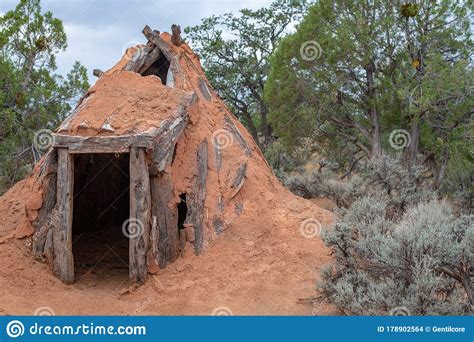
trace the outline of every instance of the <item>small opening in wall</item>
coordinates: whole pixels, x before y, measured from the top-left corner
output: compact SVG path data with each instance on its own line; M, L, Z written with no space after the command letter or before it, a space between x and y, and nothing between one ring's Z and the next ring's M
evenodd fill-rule
M177 206L178 212L178 229L182 229L185 227L183 226L187 216L187 213L186 194L184 193L179 196L180 198L180 202Z
M158 59L146 70L142 73L142 76L145 76L154 75L160 78L164 86L165 85L167 84L167 79L168 71L170 67L170 63L163 53L162 53Z

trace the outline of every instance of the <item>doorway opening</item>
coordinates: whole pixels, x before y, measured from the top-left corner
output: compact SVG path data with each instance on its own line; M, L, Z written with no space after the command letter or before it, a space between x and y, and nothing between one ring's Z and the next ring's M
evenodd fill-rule
M92 278L95 284L102 279L108 282L115 283L113 279L121 281L128 279L129 267L129 239L122 233L122 225L130 217L130 186L129 153L119 154L78 154L74 156L74 177L72 238L76 282Z

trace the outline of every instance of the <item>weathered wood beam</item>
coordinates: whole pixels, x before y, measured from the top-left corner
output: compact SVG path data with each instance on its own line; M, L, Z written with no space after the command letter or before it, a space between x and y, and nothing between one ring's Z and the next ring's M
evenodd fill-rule
M72 251L72 232L73 210L74 167L73 157L66 148L58 148L57 197L57 213L58 217L57 224L53 225L53 234L54 264L54 270L58 277L64 282L69 284L74 282L74 261Z
M156 174L159 172L163 172L166 166L170 164L173 156L175 145L185 128L189 120L187 110L190 105L196 101L196 94L193 92L185 96L177 108L175 113L172 118L163 121L158 129L154 134L156 138L154 139L152 159L156 170L152 173Z
M53 134L53 147L60 148L69 148L69 153L124 153L128 152L130 147L137 147L150 148L153 144L154 135L148 134L123 135L121 136L88 136L88 137Z
M183 117L179 117L173 120L169 120L164 123L160 128L160 134L158 134L156 140L155 138L154 151L152 157L155 166L158 172L162 172L171 162L173 155L174 150L174 146L184 130L188 122L188 117L187 116Z
M188 213L184 224L191 224L195 230L195 239L194 246L196 255L201 255L204 237L203 225L204 205L206 194L206 188L208 169L208 144L206 139L199 144L197 152L197 173L195 177L194 185L192 193L189 194L188 209Z
M53 221L52 212L56 204L57 190L57 151L52 150L48 154L45 160L44 171L42 171L43 183L43 202L34 225L35 227L35 232L32 238L32 251L36 258L42 258L45 250L46 237L51 228Z
M224 118L225 124L232 133L233 135L236 139L239 145L244 151L247 156L251 156L252 154L252 150L245 140L240 132L240 131L233 122L230 116L225 114Z
M150 221L151 205L150 184L148 171L145 152L144 148L130 147L130 218L128 222L128 233L130 241L129 254L130 279L138 283L145 283L147 276L147 254L150 232Z
M164 172L151 178L152 217L154 222L156 222L151 233L154 238L151 247L154 261L160 268L164 268L170 263L175 261L179 255L179 237L177 208L172 201L174 197L174 189L171 174Z
M230 197L231 199L235 197L239 192L243 185L245 181L247 167L247 163L242 163L238 168L236 174L232 183L231 187L233 191Z
M100 78L105 73L102 70L98 69L94 69L93 71L93 75L96 77Z
M174 76L175 80L177 76L182 74L178 59L175 56L171 50L169 44L164 41L159 35L159 32L152 30L147 24L142 31L148 41L152 43L157 46L170 62L170 67ZM176 84L176 82L173 83Z
M211 99L212 99L210 90L205 80L201 77L199 77L199 82L198 80L199 86L199 88L203 96L207 101L211 101Z
M161 50L152 43L149 43L148 45L140 49L127 64L124 68L124 70L138 73L142 74L144 72L154 63L158 60L161 54Z
M181 28L179 25L173 24L171 27L172 35L171 40L174 45L179 46L182 44L181 32Z

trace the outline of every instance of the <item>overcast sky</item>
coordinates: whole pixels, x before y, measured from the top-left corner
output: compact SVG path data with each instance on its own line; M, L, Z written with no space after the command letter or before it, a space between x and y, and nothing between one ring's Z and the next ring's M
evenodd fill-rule
M91 83L95 81L91 71L96 68L106 70L113 66L118 61L126 47L147 42L141 32L145 25L161 31L170 31L170 26L174 23L181 25L182 29L187 26L199 24L202 18L228 12L237 12L242 8L258 8L270 4L272 0L136 0L42 0L43 11L49 10L53 12L54 16L62 20L68 37L68 47L66 51L58 56L59 73L66 74L76 59L88 68ZM19 0L0 0L0 13L3 13L15 7Z

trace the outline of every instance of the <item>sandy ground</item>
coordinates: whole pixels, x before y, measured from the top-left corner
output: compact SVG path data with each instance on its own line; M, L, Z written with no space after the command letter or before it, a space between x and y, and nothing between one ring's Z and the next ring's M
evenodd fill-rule
M75 285L65 285L53 276L49 266L33 260L24 240L13 240L0 245L0 315L31 315L39 308L44 311L51 311L59 315L210 315L216 310L222 313L230 312L235 315L327 315L338 314L334 307L297 303L302 299L310 298L317 295L315 283L321 266L331 260L319 237L308 238L303 236L297 228L271 228L249 229L236 227L227 231L209 246L204 255L198 257L190 254L151 277L146 284L136 289L128 282L126 260L119 260L118 246L111 245L106 248L100 262L93 265L77 265ZM115 267L110 264L115 257Z

